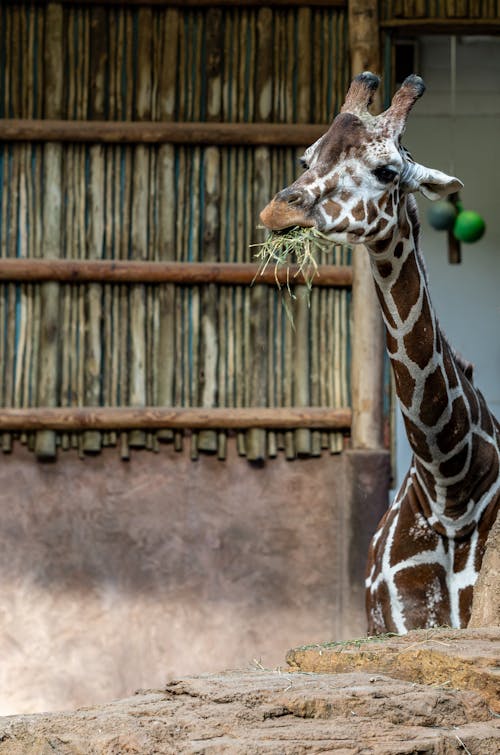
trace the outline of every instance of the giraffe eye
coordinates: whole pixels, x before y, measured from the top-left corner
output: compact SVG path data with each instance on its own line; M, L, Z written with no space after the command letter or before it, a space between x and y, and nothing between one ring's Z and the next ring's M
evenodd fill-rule
M391 183L397 175L397 171L389 166L382 166L377 168L372 171L373 175L382 183Z
M299 160L299 162L301 166L304 170L307 170L309 167L307 160L306 161L305 157L300 157Z

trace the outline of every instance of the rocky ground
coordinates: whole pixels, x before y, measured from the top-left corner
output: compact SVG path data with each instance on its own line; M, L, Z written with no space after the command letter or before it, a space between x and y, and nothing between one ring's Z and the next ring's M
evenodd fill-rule
M0 754L67 755L120 755L124 753L158 754L165 753L272 753L281 754L336 752L340 755L391 755L468 753L472 755L496 755L500 750L500 717L493 709L500 700L500 630L451 632L444 630L437 632L418 632L404 638L389 637L385 641L342 643L290 651L289 660L295 670L273 671L260 669L196 676L169 683L164 689L141 691L130 698L69 713L8 717L0 720ZM436 648L448 658L448 673L455 667L455 677L431 679L424 674L427 684L412 680L420 664L414 653L421 652L421 668L426 668L426 652L435 652ZM326 673L300 670L302 664L333 657L335 666L342 655L343 671L334 674L332 663ZM404 671L405 655L411 660L410 671ZM476 679L474 691L467 680ZM483 675L483 684L476 682Z

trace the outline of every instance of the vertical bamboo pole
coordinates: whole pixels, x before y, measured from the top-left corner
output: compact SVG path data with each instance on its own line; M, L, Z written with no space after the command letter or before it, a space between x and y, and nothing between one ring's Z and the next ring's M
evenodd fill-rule
M129 9L124 8L119 11L118 58L120 68L118 86L120 105L120 116L126 120L134 118L134 73L136 60L131 47L133 36L133 15ZM130 245L132 217L133 186L132 175L134 171L133 160L133 147L126 146L118 152L117 190L121 207L119 230L118 234L120 254L121 258L128 258L130 253ZM132 403L132 374L130 354L132 335L130 330L131 316L130 289L128 285L122 285L119 294L119 364L120 368L119 393L119 403L127 404ZM130 458L128 433L122 432L120 436L120 456L123 461Z
M310 404L310 388L309 384L310 358L309 321L310 317L309 296L306 286L296 286L295 291L296 298L295 305L295 327L293 339L293 400L295 406L306 406ZM298 13L298 46L300 50L301 60L297 73L297 122L306 123L311 120L310 105L311 77L311 8L299 8ZM311 454L311 431L305 428L295 430L295 446L298 456L307 456Z
M52 282L41 285L41 305L38 404L48 406L57 406L58 393L59 337L59 284ZM43 203L43 257L59 257L61 252L62 182L62 144L47 143L44 147ZM46 11L45 46L44 50L45 118L60 118L62 114L63 84L63 67L60 63L63 59L63 7L56 3L48 3ZM37 431L35 446L35 453L39 459L54 459L56 455L56 435L52 430Z
M200 370L198 403L204 407L214 407L217 402L217 367L219 358L218 325L217 315L218 307L218 292L215 284L209 284L202 289L201 300ZM220 150L215 147L208 147L204 153L204 208L202 249L204 261L217 261L219 252L220 220ZM205 23L206 85L206 121L219 121L221 116L222 102L222 10L215 8L207 10ZM218 440L216 431L205 430L200 432L198 438L198 447L201 451L216 453L218 449Z
M146 302L145 287L141 285L133 285L130 289L130 333L131 341L130 364L130 401L132 406L144 406L146 402ZM148 241L148 217L150 150L146 145L136 145L134 152L132 187L132 214L131 237L132 255L134 259L147 259ZM151 117L151 80L152 10L148 8L140 8L137 14L138 31L136 95L136 119L148 121ZM144 447L146 443L146 433L141 430L134 430L129 433L129 443L131 447L138 448Z
M267 399L267 362L268 358L267 339L267 292L263 286L253 287L249 295L250 299L249 335L250 339L250 362L248 366L249 386L249 406L265 406ZM268 8L261 8L257 15L257 36L255 117L256 121L270 121L272 102L273 12ZM270 152L268 147L258 147L254 154L254 179L253 192L255 204L258 208L264 207L270 195ZM251 461L260 461L266 458L266 431L258 428L247 430L246 439L247 458Z
M116 405L118 401L121 363L120 358L119 322L120 304L120 286L106 286L105 291L105 298L108 316L105 323L107 360L106 365L108 369L107 392L104 399L108 405ZM121 147L112 146L108 151L107 190L106 211L107 209L106 237L107 257L116 258L119 254L120 239L118 235L120 230L119 217L120 200L118 188L120 177L118 166ZM109 48L108 111L110 119L118 119L120 112L120 99L118 91L119 49L118 43L120 30L120 24L117 20L117 12L114 11L113 23L109 30ZM118 435L114 431L109 434L109 445L116 445Z
M187 313L190 325L190 334L188 346L186 353L188 360L186 364L186 373L189 384L189 406L197 405L199 392L200 358L200 313L201 307L200 286L192 286L187 304L188 308ZM203 152L201 147L196 147L190 151L191 165L191 183L189 189L189 237L187 241L188 259L193 260L199 260L201 245L200 241L202 200L200 194L203 160ZM202 59L203 21L206 14L195 12L191 15L190 24L190 42L192 71L197 72L202 71ZM189 78L190 86L190 113L193 120L197 121L201 120L202 105L201 75ZM198 432L191 432L191 459L198 459Z
M384 350L382 321L373 282L368 254L365 248L356 248L353 257L353 318L351 375L353 419L352 424L352 444L354 448L381 448L383 441L382 397L383 387L383 360ZM379 35L373 31L378 29L378 0L350 0L348 8L349 18L349 43L351 58L351 73L355 75L365 70L378 71L380 63Z
M174 284L167 284L158 290L158 337L157 378L157 402L163 406L170 406L174 405L175 319L177 292ZM159 256L162 261L175 261L176 233L176 204L178 197L176 190L175 159L175 149L172 145L167 144L159 146L158 157L159 204L158 211L158 230ZM158 115L160 120L174 120L176 109L176 92L178 57L179 11L173 7L165 11L158 88ZM173 432L168 429L158 432L157 436L160 441L172 441Z
M6 369L9 362L8 358L6 332L8 285L3 283L0 288L0 401L2 406L7 406L6 384ZM7 209L8 205L5 187L9 185L9 148L7 144L2 144L3 160L2 159L3 173L1 179L0 193L2 198L1 209L1 220L0 257L8 257L7 244L8 233L7 226ZM8 93L9 89L8 72L8 65L6 64L0 73L3 96L3 100L0 104L4 116L9 113L9 104ZM5 39L9 40L10 14L5 14L0 20L6 22L0 27ZM8 45L6 45L5 56L7 64L9 54ZM1 438L2 446L6 434L2 434Z
M84 400L86 406L98 406L101 402L101 379L102 357L101 330L102 306L102 287L94 283L87 286L85 346L85 377ZM89 221L87 244L87 254L89 259L98 259L102 257L105 228L105 168L104 147L100 145L92 145L89 149L89 166L88 205ZM105 93L108 46L107 31L107 18L105 8L91 8L90 15L91 30L90 43L90 119L105 119ZM87 431L83 433L82 444L83 451L87 453L99 452L101 445L101 433L97 431Z

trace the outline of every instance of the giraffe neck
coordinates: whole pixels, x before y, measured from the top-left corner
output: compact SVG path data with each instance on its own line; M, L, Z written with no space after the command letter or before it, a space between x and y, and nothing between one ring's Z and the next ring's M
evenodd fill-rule
M374 279L386 328L386 343L395 379L396 391L402 411L409 441L415 457L415 466L432 508L439 519L452 517L459 524L470 511L468 504L470 497L466 484L473 476L474 452L473 429L481 414L480 404L482 400L466 377L464 367L454 354L441 331L430 300L426 271L418 249L419 226L414 197L409 195L400 202L398 226L382 251L380 242L369 250Z

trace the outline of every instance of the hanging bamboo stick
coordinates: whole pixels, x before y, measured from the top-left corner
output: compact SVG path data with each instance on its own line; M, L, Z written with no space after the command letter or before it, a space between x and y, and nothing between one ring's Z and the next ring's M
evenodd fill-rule
M57 390L59 354L59 289L57 283L44 283L41 290L41 307L38 400L40 405L57 406ZM61 194L62 176L62 146L58 144L46 144L44 152L43 229L43 257L58 257L60 253L62 198ZM44 55L44 78L46 90L45 115L50 118L60 117L62 105L63 70L61 63L63 56L62 38L63 30L63 12L61 6L55 3L49 3L46 10L46 31ZM36 456L41 459L54 459L56 454L56 438L54 432L47 430L37 433L35 447Z

